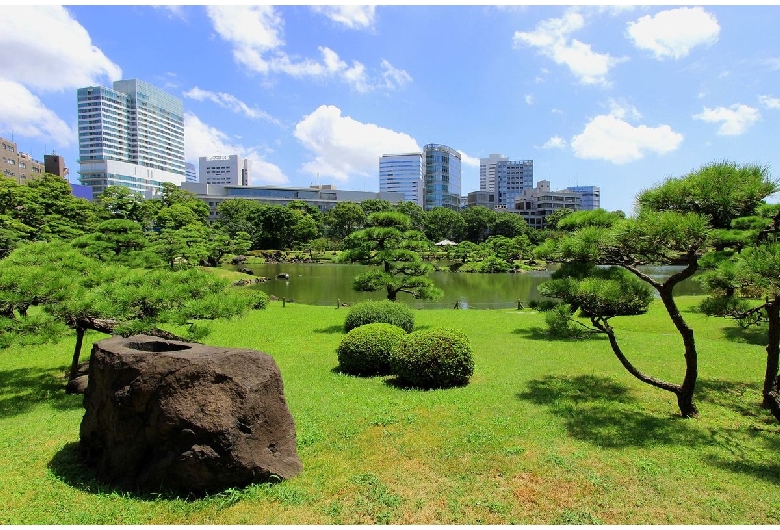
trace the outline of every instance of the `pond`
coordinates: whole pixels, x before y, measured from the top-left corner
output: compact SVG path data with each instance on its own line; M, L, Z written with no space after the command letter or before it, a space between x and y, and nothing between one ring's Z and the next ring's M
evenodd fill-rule
M372 269L372 266L343 264L259 264L253 263L244 266L254 271L255 276L269 277L269 281L251 286L274 296L310 305L336 306L338 302L352 305L358 301L384 299L384 292L363 293L352 290L352 281L359 273ZM536 289L538 285L550 279L551 271L531 271L533 272L488 274L435 272L430 275L436 285L444 291L444 297L438 301L415 300L408 294L400 293L398 299L417 309L430 308L454 308L456 304L462 309L503 309L516 307L519 299L527 308L529 301L541 299ZM689 279L676 286L675 295L704 294L704 290L696 280ZM655 278L661 279L669 276L681 268L668 267L647 267L642 269ZM277 274L289 274L289 279L276 279ZM223 265L227 269L235 270L243 266Z

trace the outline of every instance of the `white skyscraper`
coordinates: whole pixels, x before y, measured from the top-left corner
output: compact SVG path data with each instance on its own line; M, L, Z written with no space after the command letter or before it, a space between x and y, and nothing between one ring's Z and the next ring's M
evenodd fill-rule
M251 166L250 160L242 158L237 155L231 155L227 156L199 157L199 182L214 185L235 185L248 186L249 182L249 174Z
M102 193L107 185L120 185L142 193L154 193L160 191L164 182L180 185L185 179L183 105L181 100L141 80L132 79L113 82L113 89L99 86L79 88L77 92L78 110L80 182L91 187L95 195Z
M399 192L404 194L404 201L413 202L422 207L423 203L424 173L423 153L409 153L407 154L390 154L382 155L379 159L379 192Z
M496 181L496 175L495 171L497 162L502 161L506 161L509 159L500 154L490 154L488 158L480 158L480 190L487 191L495 191Z

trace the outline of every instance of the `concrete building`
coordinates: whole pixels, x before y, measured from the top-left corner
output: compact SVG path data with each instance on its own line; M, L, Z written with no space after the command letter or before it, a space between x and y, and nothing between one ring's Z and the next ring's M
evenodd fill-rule
M388 200L392 205L404 201L404 195L399 192L374 192L343 190L338 190L331 185L313 186L307 188L293 187L225 185L212 185L204 183L185 183L180 186L184 190L192 192L209 206L210 212L209 220L214 221L217 217L217 208L221 202L231 199L244 199L253 200L266 204L274 204L284 206L294 200L301 200L325 212L340 202L354 202L358 203L370 199Z
M480 172L479 191L495 191L496 180L495 175L496 163L499 161L505 161L509 159L500 154L490 154L488 158L480 158Z
M483 190L478 190L480 191L469 192L467 196L467 202L466 207L470 207L481 206L489 209L493 209L496 207L495 192Z
M195 167L195 165L189 162L185 162L185 182L198 182L198 171Z
M231 155L227 156L199 157L199 177L198 182L208 184L229 186L248 186L251 161L247 159L242 158L237 155Z
M504 159L496 161L494 168L495 180L496 206L511 208L513 207L516 199L523 195L525 190L529 190L533 188L533 160L513 161Z
M45 172L65 178L69 175L69 169L65 166L65 162L62 156L54 154L44 155L44 164Z
M556 210L563 208L568 208L576 211L581 209L581 194L570 190L550 191L550 181L544 180L538 182L536 187L525 191L521 197L516 200L513 210L523 217L530 227L540 229L546 227L545 220L546 216Z
M185 180L184 149L183 105L181 100L141 80L132 79L115 81L112 88L97 86L80 88L77 92L78 114L80 181L92 188L95 195L101 194L108 185L121 185L147 195L153 195L160 191L164 182L180 185Z
M459 212L460 208L461 186L461 155L455 150L445 145L435 144L428 144L424 147L425 165L425 185L423 201L423 207L426 211L436 207L445 207Z
M18 184L23 184L31 180L42 177L45 171L45 164L34 159L29 154L19 151L17 143L11 140L0 138L0 172L5 177L13 180Z
M411 202L423 207L423 197L425 169L423 155L422 153L408 153L404 154L384 154L379 159L379 192L398 192L404 194L404 201Z
M566 188L567 190L580 193L582 197L581 202L581 210L594 210L600 208L600 188L597 186L571 186Z

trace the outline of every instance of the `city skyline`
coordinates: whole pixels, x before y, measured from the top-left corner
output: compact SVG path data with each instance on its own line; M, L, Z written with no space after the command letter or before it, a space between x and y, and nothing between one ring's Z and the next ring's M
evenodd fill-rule
M0 136L11 138L36 160L53 151L65 158L72 182L77 182L78 158L76 91L80 86L110 86L119 79L141 79L170 93L184 102L185 160L196 165L200 156L237 155L251 160L253 185L306 186L326 182L343 189L378 191L378 160L383 154L419 152L429 143L448 145L461 153L461 196L479 189L479 159L498 152L512 160L534 160L534 181L549 180L554 190L574 186L599 186L602 208L631 212L638 191L717 160L768 165L774 177L780 173L776 142L780 109L780 49L773 38L778 6L635 7L563 6L237 6L5 6L10 22L0 35Z

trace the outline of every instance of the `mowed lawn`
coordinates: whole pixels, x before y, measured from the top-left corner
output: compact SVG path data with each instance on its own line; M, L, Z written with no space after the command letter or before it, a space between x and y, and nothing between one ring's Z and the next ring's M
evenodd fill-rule
M347 309L272 302L269 308L230 322L214 323L207 344L254 348L273 355L282 372L287 400L296 423L303 474L277 485L255 485L193 500L150 494L136 495L99 484L76 457L83 398L64 394L64 374L69 364L74 338L43 346L18 347L0 352L0 524L434 524L574 524L776 524L780 516L780 424L759 407L765 355L761 332L745 332L729 321L705 316L692 310L700 298L679 298L685 317L695 330L700 359L696 397L700 418L680 420L674 396L638 382L622 368L602 336L576 341L550 340L544 333L544 316L529 310L416 310L416 328L444 326L462 329L472 342L476 373L467 387L433 391L402 390L386 383L386 378L359 378L338 374L336 353ZM658 377L680 383L683 369L682 343L659 302L648 315L612 320L625 352L640 369Z

